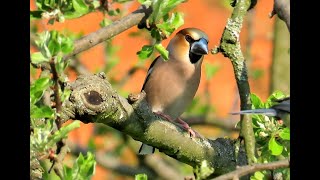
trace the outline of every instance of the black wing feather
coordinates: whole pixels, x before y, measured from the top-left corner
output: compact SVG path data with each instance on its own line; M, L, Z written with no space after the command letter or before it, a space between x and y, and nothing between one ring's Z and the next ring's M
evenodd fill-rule
M156 62L159 58L161 56L158 56L152 63L150 66L148 70L147 77L146 77L142 88L141 91L144 90L145 86L145 85L147 82L149 78L151 73L148 72L152 69Z

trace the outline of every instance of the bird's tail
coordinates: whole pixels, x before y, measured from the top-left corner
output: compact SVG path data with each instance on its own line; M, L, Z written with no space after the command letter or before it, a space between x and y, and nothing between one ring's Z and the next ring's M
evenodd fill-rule
M244 110L237 112L231 112L230 114L234 115L241 114L262 114L268 116L276 116L277 114L276 110L272 109L254 109L252 110Z
M142 144L139 150L139 155L142 155L153 154L155 150L155 148L146 144Z

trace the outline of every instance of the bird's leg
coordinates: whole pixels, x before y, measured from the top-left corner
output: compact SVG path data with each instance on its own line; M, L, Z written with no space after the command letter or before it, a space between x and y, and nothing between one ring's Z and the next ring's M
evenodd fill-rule
M200 136L196 131L192 130L190 126L184 121L183 121L180 117L176 119L176 122L180 124L181 126L182 127L189 132L190 136L193 137L200 137Z
M153 113L155 114L170 122L174 122L174 121L170 116L159 111Z

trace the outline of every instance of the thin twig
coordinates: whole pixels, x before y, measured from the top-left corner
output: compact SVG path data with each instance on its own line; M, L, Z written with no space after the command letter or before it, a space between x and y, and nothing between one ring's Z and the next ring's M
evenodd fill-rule
M54 91L54 96L56 111L58 113L60 113L62 109L62 104L59 93L59 88L60 90L59 83L59 76L55 67L55 65L54 58L51 58L50 62L50 66L53 77L52 78L54 82L54 86L53 93ZM57 116L56 123L59 130L61 127L61 123L60 118L61 117Z
M52 58L49 62L53 78L52 76L52 78L54 82L53 94L54 96L55 106L57 114L60 114L60 113L62 110L62 104L59 91L60 89L59 80L59 76L56 69L55 64L54 58ZM49 170L49 174L52 168L53 168L55 172L59 177L63 179L62 170L62 166L61 164L67 152L67 150L63 139L56 143L57 147L56 151L57 157L58 158L54 158L53 163L50 169ZM62 122L60 117L59 115L56 117L56 121L57 129L58 130L61 128L62 124Z
M236 179L248 174L253 173L257 171L266 170L272 170L280 168L285 168L290 166L290 164L289 159L285 159L283 160L282 160L274 162L261 164L254 164L240 167L236 170L229 173L225 174L213 179L214 180L229 180Z

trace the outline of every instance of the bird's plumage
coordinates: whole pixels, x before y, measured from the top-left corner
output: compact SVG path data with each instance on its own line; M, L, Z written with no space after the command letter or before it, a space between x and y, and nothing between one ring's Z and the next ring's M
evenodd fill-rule
M208 53L208 36L201 30L194 28L187 28L178 32L170 41L167 47L169 54L169 60L166 61L160 56L155 59L149 68L148 73L142 88L146 93L146 99L153 112L160 112L168 115L173 119L179 118L180 116L191 102L196 93L200 82L201 72L201 65L203 60L203 56ZM149 153L153 151L149 146L143 144L140 150L148 149Z

